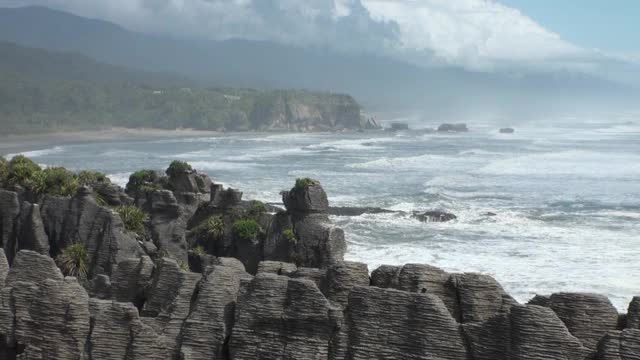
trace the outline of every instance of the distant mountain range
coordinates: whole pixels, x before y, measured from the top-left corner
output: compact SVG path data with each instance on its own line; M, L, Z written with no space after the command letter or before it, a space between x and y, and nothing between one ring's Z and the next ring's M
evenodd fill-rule
M28 46L52 50L77 52L106 63L157 72L178 74L205 85L260 88L299 88L350 93L371 110L415 109L434 117L450 114L461 114L500 109L508 113L543 110L580 103L592 104L594 99L618 101L629 96L630 88L584 74L564 72L507 74L473 72L453 67L431 68L419 67L373 54L345 54L325 49L307 49L272 43L242 40L214 41L175 38L137 33L108 22L89 19L42 7L0 8L0 39Z

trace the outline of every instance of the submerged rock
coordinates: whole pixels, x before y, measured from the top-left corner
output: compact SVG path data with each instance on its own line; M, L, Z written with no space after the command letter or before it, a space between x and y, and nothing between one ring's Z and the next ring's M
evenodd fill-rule
M456 215L447 212L434 210L435 211L417 212L413 213L412 217L419 220L423 222L446 222L451 221L457 219Z
M468 130L467 125L464 123L460 123L452 124L447 123L440 125L437 130L439 132L467 132Z
M502 128L498 130L500 131L499 132L503 134L512 134L516 131L512 128Z

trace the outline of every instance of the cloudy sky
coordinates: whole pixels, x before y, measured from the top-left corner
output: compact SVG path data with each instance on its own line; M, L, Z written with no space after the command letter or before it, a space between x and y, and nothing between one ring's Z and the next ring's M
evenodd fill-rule
M636 18L640 12L640 1L634 0L326 0L6 0L12 6L38 4L75 13L79 15L108 20L137 31L213 39L239 38L272 41L301 46L327 47L345 51L369 51L422 65L455 65L482 71L495 71L503 69L572 70L601 73L615 77L625 77L625 72L638 70L640 63L640 26Z

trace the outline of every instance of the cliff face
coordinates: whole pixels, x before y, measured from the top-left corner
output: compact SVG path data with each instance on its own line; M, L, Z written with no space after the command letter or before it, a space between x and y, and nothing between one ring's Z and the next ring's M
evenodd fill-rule
M413 359L508 360L523 359L628 360L640 358L640 300L634 298L627 315L620 316L605 296L566 293L534 297L528 304L519 304L490 276L470 273L452 274L428 265L381 266L370 274L366 264L343 261L345 247L344 234L329 221L327 196L319 184L307 178L282 195L285 209L269 208L259 203L242 201L242 192L217 185L195 171L187 171L139 189L110 187L109 200L137 205L149 212L147 236L138 236L124 229L120 217L108 207L91 200L89 188L83 188L72 198L44 197L41 206L20 201L27 197L23 191L0 190L0 235L0 359ZM60 262L60 253L68 242L86 245L87 273L78 277L64 276L68 264ZM24 232L25 225L38 230Z
M274 131L324 131L348 129L361 129L360 105L350 96L338 94L324 93L314 93L302 91L276 91L271 93L260 96L256 102L251 114L251 122L257 130Z

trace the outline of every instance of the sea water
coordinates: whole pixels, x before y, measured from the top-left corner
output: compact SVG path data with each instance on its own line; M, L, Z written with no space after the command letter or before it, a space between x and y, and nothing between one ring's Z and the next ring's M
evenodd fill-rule
M75 170L92 169L106 172L114 182L125 185L131 172L140 168L163 169L174 159L186 160L218 182L244 191L245 198L280 203L279 191L292 187L297 177L311 177L321 181L333 206L375 206L404 212L332 218L345 232L348 245L346 259L368 263L370 271L382 264L427 263L452 272L481 272L494 276L510 294L523 303L534 295L565 291L593 292L607 295L620 311L624 311L632 297L640 292L640 118L620 116L605 119L559 118L518 124L515 134L499 134L499 122L469 122L470 133L448 134L414 132L385 132L306 134L268 134L246 133L206 137L112 141L66 144L23 152L41 164L64 166ZM412 211L439 209L454 213L459 219L446 223L422 223L410 217Z

